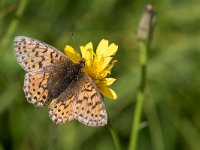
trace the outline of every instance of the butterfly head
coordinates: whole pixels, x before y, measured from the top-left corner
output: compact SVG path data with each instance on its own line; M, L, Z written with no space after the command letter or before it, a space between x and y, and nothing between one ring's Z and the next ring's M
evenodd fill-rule
M87 61L83 58L79 61L79 65L81 68L85 67L85 61Z

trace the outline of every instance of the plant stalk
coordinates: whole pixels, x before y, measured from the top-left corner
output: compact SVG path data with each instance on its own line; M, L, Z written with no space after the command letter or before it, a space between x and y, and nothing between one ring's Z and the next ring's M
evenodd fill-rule
M137 94L137 98L135 111L133 116L133 120L131 134L130 141L129 150L135 150L137 149L137 145L138 137L140 129L140 123L142 114L142 110L144 101L145 90L146 84L147 72L148 54L150 42L152 38L153 28L155 24L156 18L152 5L148 4L146 7L144 12L140 20L139 25L137 31L137 37L139 41L139 60L141 68L141 75L138 92Z
M142 41L140 41L139 60L140 60L141 70L141 76L139 88L137 96L136 108L134 113L133 118L132 128L130 141L129 150L136 150L137 143L139 131L140 129L140 124L142 112L143 105L144 99L144 94L146 83L146 79L147 73L146 75L147 63L147 58L148 44Z
M115 147L116 150L121 150L121 146L118 134L116 130L115 130L110 122L110 119L108 122L108 127L112 137Z

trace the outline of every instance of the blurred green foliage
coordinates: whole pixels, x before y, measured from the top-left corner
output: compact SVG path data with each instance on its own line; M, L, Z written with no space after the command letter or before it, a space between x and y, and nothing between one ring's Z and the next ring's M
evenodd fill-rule
M200 14L200 4L199 0L164 0L160 1L154 0L149 1L145 0L138 1L134 0L72 0L0 0L0 150L19 149L47 149L51 150L59 149L76 150L81 149L110 150L115 149L111 135L107 127L92 128L83 125L74 120L63 125L55 125L48 116L48 108L37 108L27 102L22 91L24 75L25 73L16 61L13 51L12 44L13 37L17 35L23 35L35 38L41 40L54 46L63 51L66 44L74 45L69 33L72 32L75 34L76 46L83 45L90 41L96 44L103 38L116 43L119 47L116 58L119 62L114 68L112 74L117 80L113 87L119 96L116 101L105 99L107 111L114 127L117 129L122 146L122 149L127 149L129 143L132 118L135 106L136 95L140 76L140 71L138 59L138 45L136 37L136 30L139 19L142 14L146 4L152 3L157 12L157 23L155 29L154 36L149 53L148 78L141 127L138 144L138 150L199 150L200 146L200 91Z

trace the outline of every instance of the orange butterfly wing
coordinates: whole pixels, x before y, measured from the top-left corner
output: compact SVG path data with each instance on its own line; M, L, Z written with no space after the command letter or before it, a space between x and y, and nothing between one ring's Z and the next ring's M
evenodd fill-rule
M69 60L67 60L65 55L57 50L57 49L43 42L27 37L21 36L17 36L14 40L14 49L15 55L19 64L21 65L24 70L28 72L33 71L35 71L39 69L43 69L44 71L44 68L55 66L61 64L59 63L64 63Z
M78 120L84 124L90 126L95 127L99 126L103 126L107 124L107 114L103 100L103 98L96 86L88 75L84 75L84 77L82 81L82 86L79 91L78 95L73 107L74 118Z
M28 101L29 102L37 106L39 106L48 105L49 101L48 96L49 92L47 84L48 80L49 82L49 77L56 73L54 68L58 67L57 68L68 61L65 55L60 52L53 47L47 44L37 40L30 38L22 36L19 36L14 38L14 51L18 62L27 73L26 72L24 83L24 89L25 95Z
M75 96L71 96L73 97L60 101L57 102L56 100L52 102L54 104L49 104L53 106L52 107L50 106L51 107L49 112L49 116L52 120L54 122L58 124L62 124L66 122L66 121L70 121L75 118L73 118L72 110L72 106L74 102L75 98Z

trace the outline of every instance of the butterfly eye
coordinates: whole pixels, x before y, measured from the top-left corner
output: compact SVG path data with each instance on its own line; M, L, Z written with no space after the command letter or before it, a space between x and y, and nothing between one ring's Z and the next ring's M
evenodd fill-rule
M84 67L85 65L85 59L82 59L79 63L81 67Z

